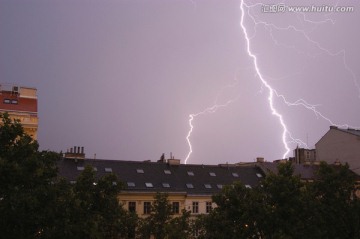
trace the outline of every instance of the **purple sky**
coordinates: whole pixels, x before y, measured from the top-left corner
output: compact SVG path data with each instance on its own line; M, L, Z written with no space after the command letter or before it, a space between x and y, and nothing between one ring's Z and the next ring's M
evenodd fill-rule
M282 140L283 129L278 118L272 115L268 101L269 91L261 82L248 53L244 33L240 25L240 0L141 0L51 0L0 0L0 82L38 88L39 110L39 142L42 149L60 151L75 146L84 146L88 158L96 153L98 158L125 160L157 160L163 152L168 156L170 152L183 162L190 150L186 139L189 129L189 115L199 113L216 103L220 105L234 99L227 107L218 108L216 112L197 115L192 122L194 127L190 138L193 151L187 163L218 164L228 162L251 161L260 156L269 161L282 158L285 150ZM302 98L335 124L346 124L356 127L360 125L360 66L360 33L358 25L360 21L360 6L358 1L281 1L289 6L328 5L354 6L354 13L265 13L261 11L261 1L246 1L244 23L249 35L252 53L256 55L260 72L271 87L290 102L295 102ZM312 111L300 106L287 106L281 98L274 96L274 107L281 114L292 137L300 139L311 148L328 131L330 123ZM296 148L296 143L288 143L291 149Z

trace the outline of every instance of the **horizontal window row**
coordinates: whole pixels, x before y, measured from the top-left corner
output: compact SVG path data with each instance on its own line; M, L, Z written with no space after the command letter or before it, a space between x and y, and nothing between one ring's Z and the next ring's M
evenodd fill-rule
M16 99L4 99L3 102L5 104L18 104L18 100Z
M152 202L148 201L146 201L141 203L139 202L138 201L138 205L142 205L142 213L145 214L150 214L152 209ZM199 212L199 203L198 201L194 201L189 208L190 212L194 214L198 214ZM180 212L180 202L172 202L171 205L172 213L175 214L179 214ZM133 201L129 201L131 202L128 202L128 211L136 213L137 211L137 202ZM213 208L212 202L211 201L207 201L205 205L205 213L210 213Z
M77 166L77 170L80 171L82 171L86 168L83 166ZM104 168L104 171L107 172L112 172L112 168ZM95 171L98 171L97 167L93 167L94 172Z
M148 188L152 188L154 187L153 183L149 182L145 182L145 186ZM164 182L162 184L163 189L164 188L171 188L171 187L170 183ZM213 185L209 184L203 184L204 188L208 189L212 189L213 187ZM127 186L130 187L136 187L136 186L135 182L127 182ZM193 189L196 187L191 183L187 183L186 186L189 189ZM221 189L223 188L223 185L221 184L216 184L216 188ZM251 186L249 185L245 185L249 187Z
M164 171L164 175L165 174L169 175L172 174L171 170L165 169ZM187 171L187 175L190 176L195 176L194 172L192 171ZM137 173L142 174L144 173L144 170L142 169L137 169L137 171L136 169ZM215 172L209 172L209 175L213 177L216 177L217 176ZM234 172L233 174L232 172L232 176L235 177L239 177L239 174ZM260 176L261 178L261 174L259 174Z

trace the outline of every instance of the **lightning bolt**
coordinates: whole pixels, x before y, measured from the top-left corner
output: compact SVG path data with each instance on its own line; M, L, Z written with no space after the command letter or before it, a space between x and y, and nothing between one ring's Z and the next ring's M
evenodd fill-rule
M222 104L218 104L219 98L222 94L225 89L227 88L231 88L235 87L238 83L237 79L234 84L231 84L224 87L221 90L218 94L213 105L210 107L208 107L202 111L198 112L199 113L190 114L189 117L188 123L190 128L186 137L186 140L188 144L189 150L184 162L186 164L192 153L193 152L191 143L190 138L194 128L193 124L193 120L197 117L201 116L202 115L215 113L218 109L227 107L229 105L237 100L238 100L239 96L236 97L226 101L226 102Z
M332 125L334 125L340 128L360 128L355 126L351 126L347 124L337 124L318 110L318 105L309 103L303 99L299 99L293 102L288 101L284 95L278 93L269 83L259 67L257 55L253 53L252 49L251 40L256 34L256 27L261 24L265 26L269 33L271 38L276 45L294 50L299 54L305 54L310 57L315 57L320 54L314 55L308 54L299 50L295 46L291 46L280 43L273 34L273 29L279 31L287 31L292 30L302 35L307 41L315 46L319 51L332 57L342 57L342 61L345 69L349 72L358 91L358 96L360 100L360 85L358 82L355 74L348 65L346 59L346 53L344 49L336 52L332 52L324 47L319 43L311 38L305 30L302 30L292 25L284 27L280 27L268 22L257 20L250 12L250 8L257 6L263 6L263 3L257 3L253 5L247 5L244 0L240 0L240 10L241 14L240 21L240 26L246 42L246 52L251 59L254 67L257 78L261 81L261 93L265 87L268 93L267 99L271 113L277 118L282 129L281 138L285 150L282 157L285 158L291 150L289 144L294 143L308 148L307 144L300 139L294 138L288 128L284 119L283 115L279 112L275 106L275 97L289 107L302 107L313 112L318 119L320 118ZM190 139L194 128L193 122L195 118L206 114L215 113L218 109L223 108L234 102L238 98L234 98L223 104L218 104L216 99L213 106L207 108L197 113L190 114L188 123L190 128L186 137L187 142L189 147L189 151L185 159L185 165L193 152L193 151ZM333 24L336 22L329 18L317 22L307 19L305 14L298 13L302 16L302 21L310 24L314 24L313 30L320 24L328 23L329 22ZM254 23L254 34L250 36L247 28L244 23L246 14Z
M302 34L307 41L315 45L320 50L331 56L336 56L341 55L345 69L351 74L354 84L358 90L360 99L360 87L357 81L354 73L348 65L346 61L345 49L335 53L323 47L317 42L310 38L305 31L298 29L294 26L280 27L268 23L263 21L258 21L250 14L249 9L259 4L249 6L244 3L244 0L240 0L240 6L241 15L240 22L240 26L245 37L247 53L252 60L255 70L257 76L260 80L262 84L269 92L268 99L270 109L273 115L277 117L282 128L282 135L281 139L285 149L283 156L285 159L290 151L289 143L295 143L307 146L304 142L299 139L295 139L289 131L282 114L280 114L274 105L274 96L279 98L288 106L301 106L313 112L319 118L321 118L331 124L342 128L346 127L359 128L345 124L338 125L324 115L317 109L317 105L310 104L303 99L296 100L295 102L288 102L284 95L278 94L277 92L265 79L259 68L257 56L251 51L251 40L253 36L250 37L244 23L245 14L245 8L246 6L248 16L253 20L255 27L260 24L264 25L269 29L270 35L275 44L280 45L273 35L271 29L275 29L281 31L285 31L292 30ZM303 13L303 20L309 22L316 23L307 19ZM328 22L335 23L330 19L326 19L321 23ZM296 48L292 46L285 46L288 48Z

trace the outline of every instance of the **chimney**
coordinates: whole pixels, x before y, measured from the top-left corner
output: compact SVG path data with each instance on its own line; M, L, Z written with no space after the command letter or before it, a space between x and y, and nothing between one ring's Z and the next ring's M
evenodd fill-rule
M262 157L257 157L256 160L256 162L261 163L265 162L264 161L264 158Z
M67 149L67 152L66 152L64 157L70 159L74 159L76 162L78 159L83 160L85 159L84 147L80 147L74 146L73 148Z

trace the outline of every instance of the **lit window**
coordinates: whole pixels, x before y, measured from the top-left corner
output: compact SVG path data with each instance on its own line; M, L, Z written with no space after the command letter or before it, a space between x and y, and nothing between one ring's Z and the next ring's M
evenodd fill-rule
M189 183L186 184L187 188L191 189L194 188L193 184Z
M190 176L194 176L194 175L193 171L189 171L186 173Z
M232 173L233 177L239 177L238 173Z
M127 186L130 187L135 187L135 183L133 182L127 182Z
M83 171L84 169L84 167L82 166L78 166L77 169L79 171Z
M212 209L212 202L206 202L206 213L210 213Z
M212 188L210 184L204 184L205 188L210 189Z
M171 174L171 171L169 170L164 170L164 173L167 174Z
M261 178L262 176L262 174L258 173L256 173L257 177Z
M162 183L163 187L166 188L170 188L170 184L168 183Z
M217 184L217 188L220 189L224 188L223 187L223 185L221 184Z
M199 202L192 202L192 213L199 213Z
M136 212L136 202L129 202L128 205L128 211L131 212Z
M214 172L209 172L209 175L213 177L217 176L216 175Z
M144 206L143 210L144 214L150 214L151 210L151 202L144 202Z
M112 172L112 168L105 168L105 172Z
M179 207L179 202L173 202L172 205L172 213L175 214L179 214L179 210L180 206Z
M136 170L138 174L139 173L143 174L144 172L144 170L142 169L138 169Z
M149 182L148 182L144 184L147 186L145 187L149 188L153 188L153 184Z

